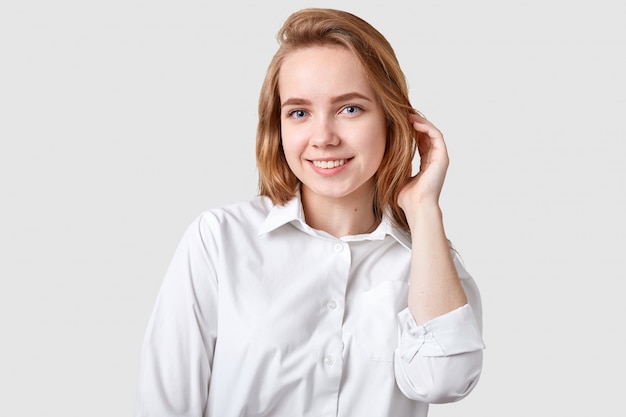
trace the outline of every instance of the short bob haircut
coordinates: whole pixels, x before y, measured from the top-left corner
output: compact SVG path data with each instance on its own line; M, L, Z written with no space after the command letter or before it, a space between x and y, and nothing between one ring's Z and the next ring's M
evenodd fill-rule
M259 172L259 194L268 197L277 205L283 205L295 196L299 187L299 181L288 166L281 141L281 109L278 87L279 72L283 61L291 52L303 48L326 45L343 47L352 52L359 60L367 77L372 85L385 113L387 124L386 148L380 167L375 175L374 212L379 221L385 211L395 225L408 231L409 227L403 211L397 203L399 192L411 177L413 159L417 145L415 132L409 122L408 115L415 112L409 101L407 83L393 49L384 36L368 23L354 15L340 10L313 8L307 8L296 12L289 16L278 33L279 47L268 68L259 98L256 152L257 167Z

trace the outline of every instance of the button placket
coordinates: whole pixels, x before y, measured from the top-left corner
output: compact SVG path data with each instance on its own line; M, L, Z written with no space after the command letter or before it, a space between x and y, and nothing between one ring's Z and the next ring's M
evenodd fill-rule
M343 303L345 295L345 288L348 278L350 268L351 256L350 249L347 243L336 240L331 243L332 252L335 254L335 259L333 271L330 275L332 278L332 285L328 287L327 299L325 300L325 304L327 315L325 319L330 329L333 329L332 334L324 344L323 356L321 358L321 364L326 370L328 377L337 378L337 384L341 380L342 366L343 361L341 347L343 343L342 338L342 331Z

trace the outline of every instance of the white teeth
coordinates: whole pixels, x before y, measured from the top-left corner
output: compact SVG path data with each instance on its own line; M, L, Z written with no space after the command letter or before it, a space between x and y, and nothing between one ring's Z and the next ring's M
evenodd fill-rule
M339 159L341 160L329 161L316 161L318 160L313 161L313 164L317 167L321 168L326 169L334 168L345 164L345 159Z

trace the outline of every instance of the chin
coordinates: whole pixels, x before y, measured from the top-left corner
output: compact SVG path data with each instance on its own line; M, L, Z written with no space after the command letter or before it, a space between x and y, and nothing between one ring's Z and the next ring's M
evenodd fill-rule
M321 187L317 187L305 186L307 190L306 192L311 196L315 196L327 199L340 199L347 198L354 195L359 194L363 191L363 185L359 186L337 186L339 185L331 186L327 186Z

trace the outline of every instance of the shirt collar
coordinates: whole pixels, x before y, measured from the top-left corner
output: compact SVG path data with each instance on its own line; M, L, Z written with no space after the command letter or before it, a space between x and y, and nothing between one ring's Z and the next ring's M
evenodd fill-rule
M302 205L299 192L295 196L284 205L273 205L269 213L264 221L259 228L258 233L260 235L269 233L287 224L292 224L297 228L306 233L321 236L319 235L331 236L323 232L317 231L306 224ZM411 249L411 240L410 233L398 227L392 225L390 218L386 215L384 215L381 223L374 231L369 234L345 236L340 239L347 242L353 241L370 240L383 240L388 234L392 237L404 247L409 250Z
M370 240L383 240L388 235L392 237L404 247L409 250L411 250L411 238L410 233L400 228L393 225L388 215L384 215L380 225L369 235L349 236L342 239L347 240L360 240L359 237L363 236Z
M306 224L304 220L304 215L299 193L284 205L273 205L269 213L264 221L261 225L258 232L259 235L268 233L286 224L294 222L298 222L302 224Z

